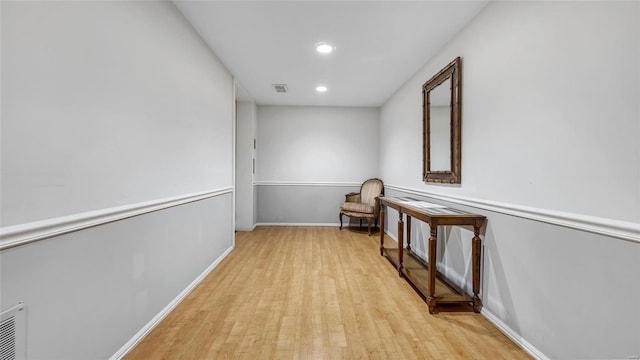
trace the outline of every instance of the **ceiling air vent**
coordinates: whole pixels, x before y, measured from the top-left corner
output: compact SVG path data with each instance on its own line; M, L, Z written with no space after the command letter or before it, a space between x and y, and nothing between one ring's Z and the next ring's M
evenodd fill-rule
M277 93L286 93L287 91L287 85L285 84L272 84L272 85L274 89Z

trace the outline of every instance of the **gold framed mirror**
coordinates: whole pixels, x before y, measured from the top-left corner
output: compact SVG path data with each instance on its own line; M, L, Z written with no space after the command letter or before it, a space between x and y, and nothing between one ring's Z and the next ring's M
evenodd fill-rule
M457 57L423 85L423 181L427 182L461 184L461 58Z

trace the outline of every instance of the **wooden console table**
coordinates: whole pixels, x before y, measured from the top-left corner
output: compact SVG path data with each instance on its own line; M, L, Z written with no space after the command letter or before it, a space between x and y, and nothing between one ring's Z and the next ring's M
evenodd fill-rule
M381 206L380 217L380 254L384 256L397 268L399 275L404 277L421 295L425 300L431 314L438 312L437 304L463 303L470 304L476 313L480 311L481 301L478 295L480 287L481 245L480 230L486 219L484 216L468 213L458 210L409 198L402 198L380 197L381 204L399 211L398 230L398 249L384 248L384 206ZM474 230L474 235L472 239L472 279L473 297L467 294L436 270L437 240L438 225L455 226L472 226ZM425 261L411 251L411 221L412 217L427 223L430 228L430 237L428 241L428 261ZM404 248L404 215L407 216L406 248Z

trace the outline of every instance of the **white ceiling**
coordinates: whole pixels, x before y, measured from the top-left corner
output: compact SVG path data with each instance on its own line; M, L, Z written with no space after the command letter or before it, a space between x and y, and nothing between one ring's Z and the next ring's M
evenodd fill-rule
M176 5L255 101L259 104L287 105L376 106L381 105L487 4L488 0L462 1L217 1L177 1ZM337 48L331 55L320 55L314 50L317 42L329 42ZM288 84L287 94L275 93L271 84ZM315 89L320 83L330 89L324 94L317 93Z

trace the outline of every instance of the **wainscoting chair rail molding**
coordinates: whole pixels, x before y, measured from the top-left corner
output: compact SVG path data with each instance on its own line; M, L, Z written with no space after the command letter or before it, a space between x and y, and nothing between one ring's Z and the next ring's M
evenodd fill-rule
M640 243L640 223L635 223L586 215L551 210L498 202L452 195L441 194L394 185L385 184L385 188L410 194L422 196L476 208L551 224L584 231L628 241Z
M359 187L362 185L362 181L346 182L319 182L297 181L258 181L253 184L260 186L307 186L330 187L343 187L350 186Z
M233 187L218 188L204 191L121 206L86 212L65 216L0 228L0 251L22 245L60 235L124 219L135 216L213 197L233 192Z

